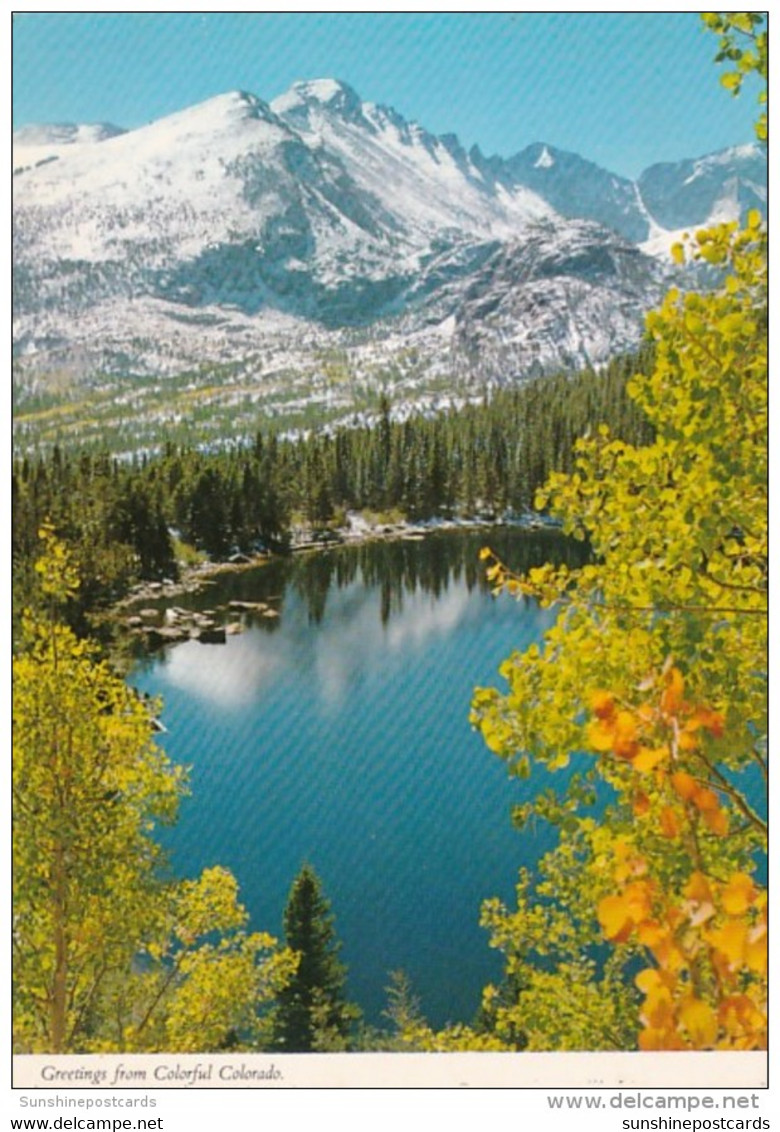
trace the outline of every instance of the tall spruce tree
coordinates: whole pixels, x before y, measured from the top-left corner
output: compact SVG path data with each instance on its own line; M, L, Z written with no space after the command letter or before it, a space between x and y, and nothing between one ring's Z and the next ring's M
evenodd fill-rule
M336 936L329 901L324 897L320 880L311 865L304 864L292 885L284 913L284 930L288 947L299 956L297 971L287 985L278 993L274 1027L274 1048L288 1052L304 1052L346 1049L350 1025L357 1015L356 1009L345 1001L346 968L338 958L340 944Z

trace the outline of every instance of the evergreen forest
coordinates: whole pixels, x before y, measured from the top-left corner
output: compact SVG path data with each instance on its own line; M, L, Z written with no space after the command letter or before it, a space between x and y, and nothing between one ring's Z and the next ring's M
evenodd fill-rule
M617 359L604 370L540 379L432 417L416 415L402 422L393 420L391 404L384 398L377 421L370 427L340 429L293 440L260 431L251 447L227 447L215 453L171 446L157 456L124 461L105 454L54 449L50 455L16 459L12 481L14 578L20 609L34 591L34 562L41 548L39 532L45 520L52 523L78 563L81 585L67 607L71 624L81 635L89 631L92 614L120 599L135 582L177 577L185 551L220 561L232 554L287 550L295 528L316 533L341 525L348 510L367 512L377 519L421 519L481 516L491 518L530 511L535 493L553 470L571 470L574 440L594 421L606 421L626 442L643 443L653 435L647 419L625 394L628 375L652 364L650 349L639 356Z
M339 427L293 439L261 429L252 443L206 451L176 446L126 461L93 450L22 454L13 466L14 665L14 1049L16 1053L440 1051L761 1051L767 1047L768 626L767 233L757 210L742 219L687 234L672 250L679 264L706 265L716 282L709 290L672 289L646 320L646 339L638 356L615 359L603 372L552 375L434 415L397 420L386 398L370 427ZM187 880L170 875L157 830L176 821L189 776L155 741L158 706L135 693L116 664L117 624L107 613L138 582L175 579L199 561L290 552L298 537L326 541L352 511L368 514L377 524L454 517L492 520L533 510L581 545L582 552L521 570L485 544L478 563L490 588L551 612L542 642L511 652L492 686L473 689L469 722L511 778L560 782L514 808L514 825L550 829L552 846L533 866L520 869L512 902L485 897L480 921L503 965L500 979L484 987L475 1017L437 1028L428 1023L407 974L389 971L383 1024L369 1026L350 997L337 920L313 860L291 878L281 937L254 929L232 872L216 865ZM757 137L766 141L767 34L761 14L704 15L715 38L727 94L740 95L747 80L762 80Z

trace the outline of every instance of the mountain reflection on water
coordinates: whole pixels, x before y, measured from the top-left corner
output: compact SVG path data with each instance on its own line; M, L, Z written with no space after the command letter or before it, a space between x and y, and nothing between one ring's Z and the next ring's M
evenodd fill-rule
M349 972L349 993L363 1008L369 1021L380 1022L390 970L405 969L432 1023L472 1019L484 984L500 974L500 964L478 924L480 902L491 895L511 899L517 868L547 848L546 835L520 837L511 827L510 808L540 785L509 780L501 763L470 728L467 715L474 686L499 682L497 667L510 652L539 639L551 616L532 603L491 596L477 552L486 543L516 571L547 561L582 562L584 548L546 532L529 533L503 528L484 532L439 533L420 541L366 543L275 561L256 570L227 574L188 602L193 608L218 610L231 601L267 602L280 616L243 611L245 631L214 647L191 640L138 664L132 683L163 699L164 744L172 758L191 767L191 796L183 802L178 826L164 834L176 872L186 876L219 862L236 873L254 926L281 933L281 913L293 878L305 860L315 865L331 901Z

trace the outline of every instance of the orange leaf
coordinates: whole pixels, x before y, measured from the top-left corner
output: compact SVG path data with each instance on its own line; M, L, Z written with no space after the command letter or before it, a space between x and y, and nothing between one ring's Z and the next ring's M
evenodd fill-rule
M673 935L669 928L661 925L654 921L645 921L639 925L637 935L640 943L649 948L659 965L670 972L678 971L686 967L685 958L675 943Z
M712 812L720 809L720 802L716 793L708 788L699 787L695 792L692 800L699 810L703 812Z
M672 1050L677 1051L686 1049L678 1033L672 1028L659 1029L648 1028L640 1032L638 1042L640 1050L649 1052L656 1051L667 1051Z
M639 791L634 794L632 801L632 809L634 814L639 817L643 816L649 811L651 803L647 794L641 791Z
M641 1018L649 1027L656 1028L673 1027L675 1023L675 1013L672 995L668 987L659 985L649 992L641 1009Z
M704 725L715 738L721 738L724 732L725 724L725 719L722 713L712 712L710 721Z
M634 923L639 923L647 918L651 912L652 887L648 881L634 881L626 887L623 897L625 901L630 916Z
M689 724L685 725L687 730L692 722L697 726L702 727L709 731L714 737L718 738L722 737L725 724L725 720L722 713L714 711L709 708L698 708L694 713Z
M614 725L612 749L616 756L621 758L630 759L634 757L638 751L637 736L637 727L635 718L630 712L622 711L617 714Z
M672 786L676 792L683 800L687 801L691 799L699 788L695 779L688 773L684 771L677 771L671 775Z
M652 950L662 941L668 939L669 935L668 929L657 922L657 921L644 921L639 927L638 932L638 941Z
M680 831L680 826L678 816L674 809L669 806L665 806L661 812L660 819L660 831L662 835L667 838L672 839L678 836Z
M715 811L705 811L702 816L704 822L711 831L717 835L724 836L728 835L729 825L729 821L727 813L722 808Z
M666 687L661 697L661 709L669 715L674 715L681 705L684 689L684 680L680 670L672 666L665 675Z
M750 996L743 994L729 996L722 1000L718 1009L719 1020L726 1030L732 1034L743 1033L749 1031L762 1029L766 1023L766 1017Z
M755 888L751 877L744 873L735 873L730 877L728 882L721 892L721 900L724 911L729 915L741 915L752 905L755 895Z
M701 903L713 901L713 894L705 874L699 871L694 871L689 879L683 890L683 894L690 900Z

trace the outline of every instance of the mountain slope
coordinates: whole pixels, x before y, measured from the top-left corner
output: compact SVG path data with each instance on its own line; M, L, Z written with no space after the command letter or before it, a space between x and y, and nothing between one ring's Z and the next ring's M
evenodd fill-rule
M733 148L695 160L653 165L642 173L638 181L638 188L645 206L658 226L672 230L702 225L706 218L713 221L743 218L748 209L757 208L765 215L767 198L767 170L766 155L757 143Z
M634 183L626 178L615 175L576 154L560 150L543 143L535 143L507 160L497 157L481 160L496 179L511 188L524 186L536 192L566 218L590 220L609 228L635 243L645 240L649 232L649 222L638 200Z
M261 400L286 381L302 404L323 379L322 352L342 351L350 375L375 384L397 371L398 352L413 348L418 361L407 380L409 394L451 377L512 380L551 368L599 362L637 342L644 312L660 295L668 267L636 246L662 246L664 233L680 221L698 224L761 200L762 155L749 147L674 166L655 166L634 183L540 142L507 159L466 152L453 135L436 137L390 108L363 101L346 83L325 79L299 83L269 104L246 92L232 91L133 131L107 126L24 127L14 136L14 331L18 373L38 388L52 370L91 380L98 374L165 376L205 363L227 364Z

